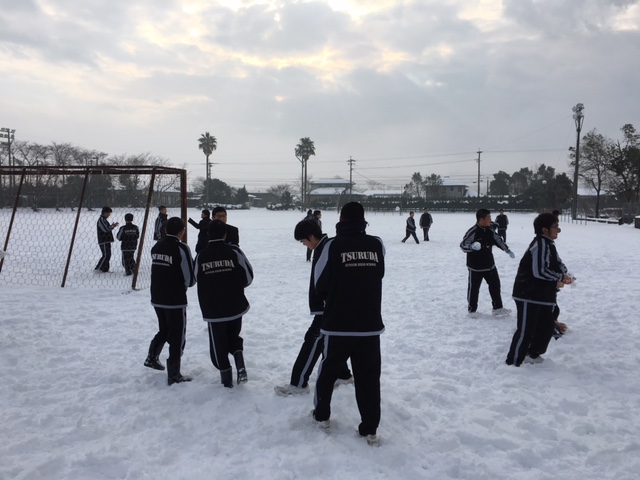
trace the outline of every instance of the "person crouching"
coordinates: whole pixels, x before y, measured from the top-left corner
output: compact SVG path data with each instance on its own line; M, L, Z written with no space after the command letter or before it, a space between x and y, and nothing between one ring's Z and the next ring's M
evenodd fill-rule
M228 388L233 388L232 369L229 358L229 353L234 356L237 372L237 384L247 383L247 374L243 356L243 339L240 335L243 315L251 308L243 291L252 283L253 277L252 267L243 252L237 246L226 243L227 225L222 220L213 220L208 227L208 242L206 248L197 255L195 268L197 279L199 303L204 321L208 323L208 330L211 362L220 372L222 384Z

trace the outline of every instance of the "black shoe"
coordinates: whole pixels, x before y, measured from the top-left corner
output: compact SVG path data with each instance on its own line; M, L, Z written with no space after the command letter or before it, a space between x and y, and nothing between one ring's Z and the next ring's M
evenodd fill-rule
M243 368L237 371L237 383L239 384L243 384L248 382L248 380L247 373L245 368Z
M169 386L175 383L181 383L188 382L192 381L192 378L188 376L184 376L180 374L177 374L172 377L168 377L168 384Z
M220 372L221 378L221 382L225 388L233 388L232 375L232 370L230 367L228 370Z
M165 367L161 364L158 357L154 357L148 356L145 361L144 364L145 367L148 367L157 370L165 371Z

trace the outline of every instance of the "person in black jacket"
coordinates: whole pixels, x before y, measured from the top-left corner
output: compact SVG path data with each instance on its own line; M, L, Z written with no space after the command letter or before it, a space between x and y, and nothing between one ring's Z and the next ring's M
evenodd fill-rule
M429 230L433 222L433 218L429 212L427 207L425 207L423 213L420 218L419 222L419 226L423 229L424 241L429 241Z
M214 219L220 220L227 225L227 229L226 238L225 242L233 245L239 246L239 232L238 228L234 226L227 223L228 216L225 208L221 206L218 206L213 209L212 214Z
M159 211L158 217L156 218L154 226L154 240L158 241L163 238L167 235L166 227L168 219L167 208L162 205L158 207Z
M138 240L140 235L138 226L133 224L133 214L129 213L124 216L126 224L120 228L116 236L117 240L121 241L122 264L125 269L125 275L131 275L135 266L134 254L137 248Z
M505 214L503 209L499 209L499 214L496 218L495 221L497 225L497 231L498 235L502 238L505 243L507 238L506 233L507 227L508 229L509 221L508 216Z
M97 222L97 236L98 244L102 255L94 269L105 273L109 271L111 254L111 245L114 241L112 230L120 224L116 222L109 224L108 219L112 212L111 208L107 206L102 208L101 215Z
M559 220L554 214L544 213L537 216L533 224L536 235L521 259L514 284L513 295L517 308L517 325L506 360L507 365L519 366L523 363L540 363L544 360L539 356L545 353L554 331L555 323L553 312L556 302L557 290L573 282L573 277L569 275L557 252L554 241L560 232Z
M331 412L331 401L334 385L347 359L350 358L355 382L356 399L361 418L358 431L370 445L378 445L377 429L380 421L380 378L381 370L380 335L385 331L381 314L382 282L385 271L384 255L386 250L381 239L367 234L363 206L355 201L344 205L340 214L340 220L336 227L336 237L328 240L316 264L314 279L317 294L325 301L324 314L320 332L324 335L324 354L316 384L315 407L312 413L321 428L328 429Z
M402 243L405 243L409 236L413 236L416 243L419 244L419 241L416 234L416 226L414 216L414 212L410 212L408 217L406 221L406 235L402 241Z
M189 218L187 222L199 230L197 243L195 248L196 254L201 252L206 248L208 241L208 227L211 222L210 213L209 209L204 209L201 213L201 219L199 223L196 223L193 219Z
M289 384L274 386L275 393L281 396L295 395L309 392L308 381L316 363L323 349L323 337L320 332L320 328L323 318L324 302L315 291L314 280L314 273L316 264L328 239L327 235L323 234L318 224L313 221L303 220L296 225L294 232L295 239L314 252L308 296L310 312L314 316L313 320L304 337L304 341L293 366ZM346 363L337 378L336 385L353 383L353 377Z
M500 280L492 252L492 247L496 246L506 252L513 259L515 255L491 227L492 220L490 211L486 209L479 209L476 213L477 223L466 232L460 245L461 250L466 253L466 263L469 273L467 295L469 315L473 317L477 316L478 299L481 283L483 279L487 282L492 302L494 315L501 316L511 313L510 309L503 308Z
M240 335L243 315L247 313L250 307L243 290L253 282L253 271L250 263L238 246L225 243L227 226L222 220L213 220L209 226L208 232L209 240L206 249L196 257L196 266L198 289L198 297L203 319L208 326L211 363L220 371L222 385L229 388L233 388L232 369L229 359L229 354L233 355L236 364L238 384L246 383L248 378L243 355L243 339Z
M151 272L151 303L155 310L158 320L158 332L151 341L147 358L143 364L147 367L162 371L166 368L159 362L159 356L165 343L169 343L169 355L167 362L168 385L191 381L191 377L180 374L181 358L186 342L186 325L187 289L195 284L194 265L188 245L182 242L185 231L185 225L181 218L173 217L167 220L167 235L153 246L151 250L152 263Z

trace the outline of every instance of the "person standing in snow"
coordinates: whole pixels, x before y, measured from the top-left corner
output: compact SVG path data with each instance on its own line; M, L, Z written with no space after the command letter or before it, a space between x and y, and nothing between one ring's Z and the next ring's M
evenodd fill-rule
M132 275L135 264L134 254L137 248L138 240L140 235L138 226L133 224L133 214L128 213L124 216L126 224L120 228L116 236L117 240L121 241L122 264L125 269L125 275Z
M185 231L185 225L181 218L177 217L168 218L166 226L166 236L158 241L151 249L152 264L151 271L151 303L155 310L158 320L158 331L150 343L148 354L143 366L158 370L166 370L159 360L159 356L165 343L169 343L169 355L167 362L168 385L191 381L191 377L181 374L181 358L186 342L186 327L187 289L195 284L194 265L188 245L182 242Z
M321 332L324 336L324 357L321 361L314 402L313 417L321 428L328 429L331 412L331 401L334 385L346 362L350 357L355 383L356 399L361 419L357 432L371 445L378 446L377 430L380 419L380 381L381 369L380 336L385 330L381 314L382 282L385 271L385 249L381 238L365 234L367 223L364 217L364 208L360 203L351 202L344 205L340 214L340 220L336 227L336 237L327 241L317 262L314 277L316 292L325 302Z
M323 233L315 221L303 220L296 225L294 232L295 239L314 252L313 258L308 296L310 313L315 316L304 337L304 341L293 366L289 384L274 386L275 393L281 396L295 395L309 392L308 381L316 363L323 349L324 339L320 331L323 319L324 301L316 292L314 284L314 274L317 262L328 239ZM344 384L353 383L353 378L346 361L335 384Z
M253 282L253 272L251 264L238 246L226 243L227 226L223 221L216 219L211 222L208 228L209 241L206 247L196 258L196 271L198 287L198 297L203 319L207 323L209 336L210 357L213 365L220 371L221 383L228 388L233 388L232 370L229 355L233 355L236 364L238 384L247 383L248 378L243 355L243 339L240 335L242 326L242 318L249 310L250 306L243 291Z
M102 208L101 215L97 222L97 234L98 244L102 255L94 269L105 273L109 271L111 254L111 245L114 241L114 237L112 231L120 224L116 222L109 224L108 219L112 212L111 208L107 206Z
M414 218L414 212L410 212L409 216L406 221L406 236L403 238L402 243L405 243L409 236L413 236L416 243L419 244L419 241L416 234L416 226Z
M428 208L425 206L423 213L420 218L419 222L419 226L423 229L423 236L424 234L423 241L429 241L429 230L433 222L432 215L428 212Z
M494 315L501 316L511 313L510 309L503 308L500 279L495 263L492 251L494 245L506 252L512 258L516 257L506 244L491 227L492 222L490 210L480 208L476 213L477 223L466 232L460 245L461 250L466 253L466 264L469 272L467 294L469 316L476 317L478 304L479 292L482 280L486 281L492 301Z
M189 218L188 223L192 225L199 230L197 243L195 248L196 254L199 253L206 248L208 241L208 227L211 222L210 213L209 209L204 209L201 213L201 218L200 222L196 223L193 219Z
M506 241L506 232L509 224L509 220L507 215L505 214L503 209L499 209L499 214L496 218L495 222L497 225L497 231L498 235L502 238L505 243Z
M167 208L162 205L158 207L159 211L158 217L156 218L154 226L154 240L158 241L166 236L167 234L166 228L168 219Z
M517 308L517 325L506 360L507 365L519 366L523 363L539 363L543 361L541 355L545 353L554 332L555 322L553 311L556 306L557 290L573 282L573 277L567 271L559 256L554 242L561 231L557 217L550 213L542 213L533 221L535 236L521 259L514 284L513 295Z

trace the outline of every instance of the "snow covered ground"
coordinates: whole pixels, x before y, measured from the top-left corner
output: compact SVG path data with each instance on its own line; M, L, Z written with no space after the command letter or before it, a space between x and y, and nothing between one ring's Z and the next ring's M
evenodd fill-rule
M330 434L320 431L311 422L312 395L284 398L274 395L273 385L288 382L290 370L310 320L307 307L308 266L304 248L292 238L300 212L229 211L229 222L240 228L241 246L254 266L255 282L246 290L251 306L243 327L249 383L231 390L223 388L209 358L205 324L200 317L195 288L191 289L187 341L182 371L193 376L194 382L167 387L165 374L141 366L157 326L148 291L0 286L0 432L0 478L5 479L302 479L636 479L640 470L640 327L638 309L640 286L640 231L630 226L561 224L558 252L578 281L558 294L562 320L569 325L569 333L551 345L542 365L505 366L504 360L515 325L515 315L499 319L487 315L474 320L466 317L466 261L458 246L464 232L476 222L473 214L435 213L430 243L401 243L406 215L368 213L369 233L383 237L387 249L383 315L387 329L381 340L383 353L381 448L371 448L354 432L359 420L352 386L341 386L334 394ZM515 261L499 250L494 251L502 281L505 306L515 308L509 294L519 259L532 237L533 214L510 214L509 244L517 256ZM323 212L324 230L333 235L337 213ZM488 314L491 308L487 288L482 286L479 310ZM195 245L196 231L190 227L190 244ZM120 269L118 251L112 265Z

